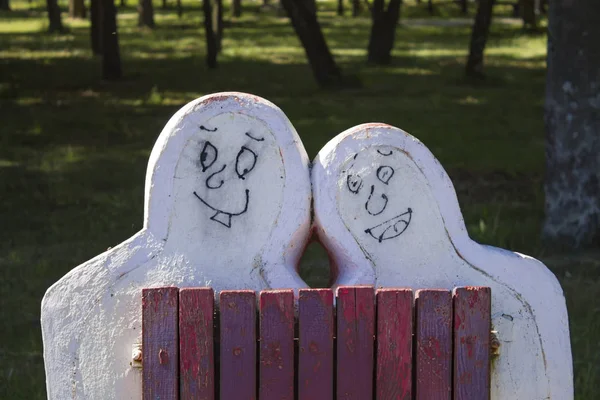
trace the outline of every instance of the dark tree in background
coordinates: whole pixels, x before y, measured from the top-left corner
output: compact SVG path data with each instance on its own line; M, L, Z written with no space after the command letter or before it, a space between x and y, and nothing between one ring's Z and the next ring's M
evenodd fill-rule
M181 18L183 14L182 0L177 0L176 5L178 17Z
M100 4L101 18L102 22L101 26L102 36L102 75L105 80L115 80L120 79L122 75L119 45L116 22L116 8L113 0L99 0Z
M281 0L281 4L285 9L300 40L304 48L316 80L320 87L324 87L337 86L342 84L342 75L340 70L336 64L324 38L317 17L315 4L315 0Z
M57 0L46 0L48 17L49 19L49 27L48 31L51 33L62 32L64 31L61 18L61 12L57 2Z
M0 0L0 10L9 11L10 9L10 7L9 0Z
M357 17L362 11L362 7L361 0L352 0L352 15L353 17Z
M548 44L545 113L546 138L545 223L543 229L543 236L549 244L570 247L600 246L600 23L600 0L554 0L549 2L548 21Z
M343 0L338 0L337 5L337 13L340 17L341 16L344 14L344 4Z
M402 0L388 0L388 5L386 9L385 0L374 0L371 7L372 21L371 33L368 48L368 62L374 64L389 64L391 61L391 54L394 44L396 29L400 14L400 9L402 4Z
M240 17L242 12L242 9L241 0L232 0L232 15L235 17Z
M215 34L215 38L216 42L217 52L220 53L222 49L222 41L224 25L223 22L223 0L214 0L214 6L212 9L213 27Z
M139 0L138 11L138 26L142 27L143 26L150 28L155 28L154 15L152 0Z
M537 23L535 11L535 0L519 0L519 6L523 21L524 28L529 28L533 30L537 29Z
M101 4L99 3L103 0L90 0L90 15L91 25L90 34L91 44L92 50L94 55L98 55L102 54L102 37L101 33L102 31L101 26L102 22L101 17Z
M488 37L492 18L492 13L494 2L496 0L479 0L471 37L469 54L466 67L466 75L472 77L483 77L483 68L484 52Z
M82 18L80 19L86 18L86 9L85 5L84 0L69 0L69 16L72 18Z
M205 31L206 40L207 48L207 56L206 61L209 68L217 68L217 56L218 52L217 33L215 32L215 28L213 24L213 11L212 0L203 0L204 25Z

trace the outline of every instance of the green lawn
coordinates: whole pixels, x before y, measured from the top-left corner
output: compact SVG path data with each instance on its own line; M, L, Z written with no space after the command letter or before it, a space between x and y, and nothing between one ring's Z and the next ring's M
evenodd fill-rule
M335 16L335 3L319 3L321 21L329 46L346 74L359 76L362 87L340 91L320 91L315 85L303 52L288 21L272 11L261 13L256 5L248 6L242 18L227 20L219 70L206 69L200 2L184 2L187 11L180 20L173 10L162 11L156 1L156 31L137 29L134 2L119 11L118 23L125 79L118 83L100 82L100 60L90 54L88 21L62 20L71 30L62 36L45 34L47 23L42 1L11 1L13 11L0 13L0 335L0 399L37 399L45 396L39 313L40 302L46 288L75 266L129 237L141 228L145 168L151 147L170 115L186 102L207 93L229 90L246 91L262 96L281 106L299 132L311 157L332 137L355 124L379 120L402 128L422 140L446 167L456 187L469 231L476 240L541 257L555 271L565 289L570 313L578 399L593 399L600 382L600 308L597 298L600 291L600 263L593 254L557 255L543 248L539 240L543 210L544 133L543 116L546 35L524 33L518 24L498 23L493 26L486 59L488 79L473 83L462 78L471 28L461 24L431 23L424 5L405 4L403 25L398 28L393 66L370 68L365 63L370 20L367 15L357 18ZM313 245L302 262L302 274L314 286L327 284L325 252ZM458 7L449 4L436 9L436 22L459 16ZM497 15L507 16L509 8L500 8Z

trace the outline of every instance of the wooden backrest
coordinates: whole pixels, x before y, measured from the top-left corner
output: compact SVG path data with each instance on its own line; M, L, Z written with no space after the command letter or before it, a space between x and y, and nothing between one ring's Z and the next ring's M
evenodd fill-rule
M220 291L218 311L214 305L214 294L211 288L160 288L142 289L143 325L143 399L217 399L226 400L261 399L297 399L301 400L338 399L376 400L393 399L490 399L490 326L491 293L488 287L459 287L452 291L428 289L413 292L409 289L386 288L374 291L372 287L339 287L334 310L334 292L330 289L300 289L296 314L293 290L267 290L259 293L258 310L254 291Z

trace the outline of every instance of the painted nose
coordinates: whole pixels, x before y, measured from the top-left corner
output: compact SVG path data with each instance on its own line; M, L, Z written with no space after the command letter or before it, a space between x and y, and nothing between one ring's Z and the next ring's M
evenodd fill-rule
M368 199L365 204L365 208L369 214L375 216L380 214L387 208L388 199L386 195L382 193L379 198L378 196L373 197L375 187L372 185Z
M207 188L212 189L217 189L223 186L224 182L222 178L222 173L225 169L226 168L226 164L224 164L221 169L217 171L212 174L207 178L205 183Z

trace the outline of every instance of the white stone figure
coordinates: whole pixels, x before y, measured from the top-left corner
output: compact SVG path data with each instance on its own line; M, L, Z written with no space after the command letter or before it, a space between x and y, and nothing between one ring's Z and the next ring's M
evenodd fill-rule
M192 287L211 286L216 292L226 289L299 288L306 286L296 273L296 267L309 236L311 192L307 155L294 128L281 110L267 100L241 93L220 93L198 99L186 105L170 119L157 141L150 156L146 178L144 227L139 233L112 249L75 268L48 290L42 302L42 325L48 397L54 400L77 399L141 399L141 370L130 367L133 343L141 342L141 288L164 286Z
M447 288L470 285L489 286L492 292L492 323L500 338L500 354L492 363L492 400L569 400L573 398L573 378L567 314L564 296L555 276L540 262L530 257L473 242L468 236L452 183L441 165L421 142L399 129L383 124L364 124L341 133L323 148L314 161L312 176L316 233L334 261L335 285L371 284L378 287Z

